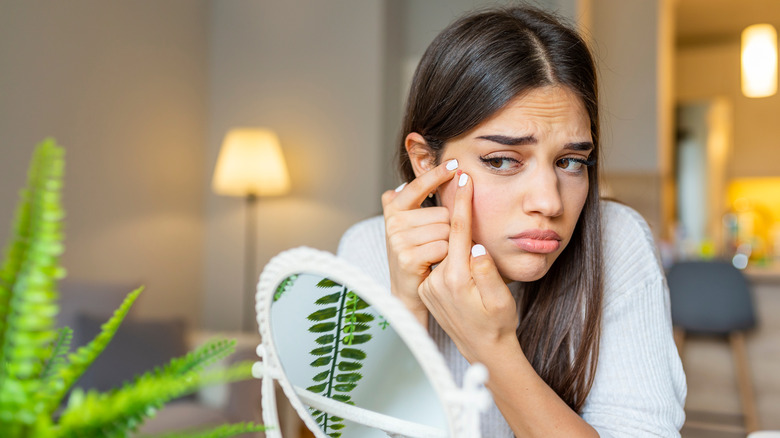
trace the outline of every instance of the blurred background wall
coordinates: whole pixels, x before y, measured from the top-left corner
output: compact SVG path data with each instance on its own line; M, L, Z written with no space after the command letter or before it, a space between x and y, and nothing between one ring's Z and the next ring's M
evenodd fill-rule
M179 315L195 323L201 305L205 232L203 191L209 179L206 161L208 111L208 34L209 2L195 0L107 2L77 0L70 2L1 0L0 4L0 214L1 241L6 243L19 190L25 181L26 168L35 143L51 135L66 147L65 207L66 211L66 252L62 261L71 280L124 286L128 290L144 283L148 288L136 311L151 316Z

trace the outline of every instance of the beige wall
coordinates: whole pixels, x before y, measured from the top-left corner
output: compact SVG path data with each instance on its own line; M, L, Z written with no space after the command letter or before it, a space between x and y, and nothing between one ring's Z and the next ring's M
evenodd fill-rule
M380 151L384 145L382 121L384 34L384 2L380 0L346 0L323 2L287 0L212 2L210 11L209 86L210 113L206 160L201 172L210 176L224 133L233 126L267 126L277 131L290 169L293 191L286 197L261 199L258 206L258 228L257 272L276 253L302 244L335 253L341 234L353 223L381 212L379 196L385 187L380 187L382 162ZM243 292L244 206L242 199L216 196L205 188L206 216L203 321L207 327L225 329L239 328Z
M671 146L672 123L669 118L672 110L671 87L671 58L668 54L672 44L671 11L672 3L668 0L589 0L592 42L599 73L602 120L601 133L602 154L600 163L603 177L603 191L606 196L613 197L631 206L644 216L657 236L663 235L662 225L665 209L664 179L670 169L668 150Z
M30 2L22 0L0 0L0 185L0 242L6 242L16 200L34 144L51 135L66 147L66 252L63 259L70 280L148 286L135 311L146 316L179 315L193 321L198 316L201 281L203 227L204 141L206 116L207 2L187 0L112 2L81 0L62 2Z
M742 95L740 85L740 47L738 42L727 44L687 47L680 48L677 53L676 90L679 102L709 100L719 97L724 98L733 104L734 148L727 167L727 178L767 176L776 176L780 175L780 115L780 95L763 98L747 98Z

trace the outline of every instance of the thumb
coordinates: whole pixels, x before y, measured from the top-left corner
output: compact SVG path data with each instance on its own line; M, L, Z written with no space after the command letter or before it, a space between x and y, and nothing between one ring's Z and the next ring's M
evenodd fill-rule
M486 310L490 311L510 305L514 306L513 299L510 292L493 261L492 257L487 253L485 247L480 244L475 244L471 250L471 271L472 277L480 293L483 304Z

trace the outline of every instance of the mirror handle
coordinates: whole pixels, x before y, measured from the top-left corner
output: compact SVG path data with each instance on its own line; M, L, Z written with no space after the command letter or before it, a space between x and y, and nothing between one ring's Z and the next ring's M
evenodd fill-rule
M409 421L403 420L362 408L337 401L295 386L294 391L306 405L319 410L351 421L355 423L384 431L391 437L408 438L444 438L448 436L445 430Z
M490 405L491 401L491 396L485 385L488 378L488 370L482 363L474 363L466 370L463 381L463 387L449 397L454 402L461 407L460 426L456 429L463 430L463 437L477 437L481 436L480 425L480 414L486 411Z

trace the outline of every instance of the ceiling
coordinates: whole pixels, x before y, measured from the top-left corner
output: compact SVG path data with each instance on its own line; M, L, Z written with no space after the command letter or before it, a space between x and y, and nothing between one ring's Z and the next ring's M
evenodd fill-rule
M780 30L780 0L676 0L676 18L677 46L739 42L740 34L743 29L749 25L760 23L770 23Z

